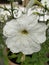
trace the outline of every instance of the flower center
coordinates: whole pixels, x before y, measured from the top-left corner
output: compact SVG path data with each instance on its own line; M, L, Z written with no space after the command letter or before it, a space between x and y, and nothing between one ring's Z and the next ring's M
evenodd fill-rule
M24 30L21 31L22 34L28 34L28 31L24 29Z

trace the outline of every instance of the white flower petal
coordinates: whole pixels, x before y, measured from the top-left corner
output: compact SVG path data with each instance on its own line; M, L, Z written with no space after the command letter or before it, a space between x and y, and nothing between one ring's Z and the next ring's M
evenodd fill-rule
M13 20L11 21L6 23L6 27L5 25L3 29L3 34L7 37L15 36L16 30L16 24L15 20Z
M45 33L41 32L43 33L38 33L34 34L33 38L34 37L33 39L36 40L34 41L40 44L44 42L45 42L46 38L46 33L44 32Z
M14 53L16 53L20 52L21 48L20 50L20 41L18 40L14 37L15 38L7 38L6 43L7 47L11 49L10 50Z
M28 15L24 15L20 18L16 20L21 22L18 22L24 25L26 24L27 25L33 24L33 25L37 23L38 21L38 16L34 15L26 16Z
M39 44L43 43L46 39L46 32L47 26L44 24L39 24L35 26L34 25L34 29L33 27L28 31L31 33L28 33L32 36L30 36L35 42ZM33 29L32 30L32 28L33 28Z
M40 51L41 48L39 44L37 44L30 38L29 38L25 40L21 40L24 41L22 45L24 46L20 48L22 48L21 52L22 50L22 53L27 54L32 54L32 53Z
M43 32L46 31L47 27L44 23L39 23L34 26L32 25L28 26L30 27L29 31L35 33Z

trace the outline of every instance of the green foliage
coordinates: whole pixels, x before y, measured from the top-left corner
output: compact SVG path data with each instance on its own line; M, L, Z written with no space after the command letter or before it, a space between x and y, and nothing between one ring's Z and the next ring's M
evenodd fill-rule
M19 53L17 57L16 62L20 63L21 61L22 55L24 54L20 53Z
M9 65L8 61L8 57L5 55L3 56L4 64L5 65Z
M9 59L15 58L18 56L14 54L11 55L7 57L11 58Z
M3 37L3 34L0 34L0 45L5 45Z
M3 49L0 49L0 58L4 57L3 56Z

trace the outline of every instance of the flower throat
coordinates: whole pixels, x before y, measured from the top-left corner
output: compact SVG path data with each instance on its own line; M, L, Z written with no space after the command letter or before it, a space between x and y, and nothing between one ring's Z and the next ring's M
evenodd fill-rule
M24 29L24 30L21 31L22 34L28 34L28 31Z

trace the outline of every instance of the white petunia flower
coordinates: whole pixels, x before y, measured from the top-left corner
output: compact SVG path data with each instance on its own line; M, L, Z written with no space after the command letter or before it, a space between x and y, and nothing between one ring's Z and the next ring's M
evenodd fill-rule
M22 52L23 54L27 55L28 54L32 54L32 53L40 51L41 47L40 45L44 42L45 42L46 38L46 32L47 26L43 23L38 23L38 16L34 15L27 16L26 14L21 17L17 19L14 19L9 22L7 22L3 29L3 33L5 37L6 36L7 37L6 42L7 47L11 49L10 50L14 53Z
M36 6L31 7L33 8L29 8L28 13L30 15L36 12L41 13L39 14L43 14L43 8Z
M10 16L10 13L8 11L4 11L4 9L0 14L0 22L4 22L4 21L8 20L8 16Z
M14 10L13 12L14 16L14 18L18 18L22 15L22 11L18 10Z
M33 8L29 8L28 13L28 15L30 15L34 13L38 14L36 13L44 14L44 16L40 15L39 20L40 21L45 21L49 20L49 12L45 11L47 12L42 12L45 10L43 8L36 6L31 7Z
M47 7L49 7L49 0L41 0L41 2L43 5L44 7L46 3Z
M26 11L25 7L21 7L23 6L20 7L20 6L17 8L15 8L14 12L13 10L14 18L18 18L22 16L23 13L26 13Z

